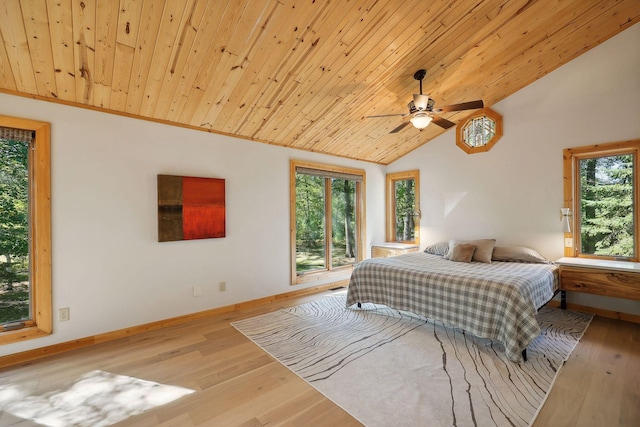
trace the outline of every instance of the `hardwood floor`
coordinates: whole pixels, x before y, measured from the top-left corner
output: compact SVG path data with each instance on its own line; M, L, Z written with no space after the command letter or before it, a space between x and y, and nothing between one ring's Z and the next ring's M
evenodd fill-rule
M537 417L534 427L561 426L599 427L604 426L640 426L640 324L595 316L590 326L560 372L544 406Z
M116 425L123 426L260 426L264 425L311 426L352 426L361 424L294 374L274 360L232 327L229 322L323 297L327 291L224 314L81 349L0 370L0 404L14 396L46 396L50 392L64 388L87 372L95 370L191 389L196 391L173 402L131 417ZM640 426L640 325L596 316L582 340L563 368L534 426ZM16 417L6 412L0 412L0 426L38 426L33 421ZM99 406L112 404L109 393L103 393L104 402L93 402ZM51 404L55 406L56 398L50 397Z

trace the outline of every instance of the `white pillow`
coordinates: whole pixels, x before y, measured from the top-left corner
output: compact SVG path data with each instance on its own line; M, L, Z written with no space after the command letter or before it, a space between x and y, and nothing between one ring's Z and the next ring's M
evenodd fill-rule
M441 241L443 242L438 242L433 244L426 247L424 251L426 253L437 255L441 255L443 256L447 254L449 250L449 242L447 241Z

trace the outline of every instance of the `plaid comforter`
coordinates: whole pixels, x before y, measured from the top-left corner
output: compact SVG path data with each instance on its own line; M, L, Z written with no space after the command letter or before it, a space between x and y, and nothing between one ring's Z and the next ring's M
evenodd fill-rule
M454 262L437 255L417 252L394 257L369 259L357 264L351 276L347 298L347 308L357 303L377 303L396 309L411 312L461 328L479 337L500 341L505 347L505 354L511 361L522 362L522 351L541 332L536 319L537 310L549 301L558 287L557 266L552 264L536 264L509 262L495 262L491 264L475 262L469 263Z

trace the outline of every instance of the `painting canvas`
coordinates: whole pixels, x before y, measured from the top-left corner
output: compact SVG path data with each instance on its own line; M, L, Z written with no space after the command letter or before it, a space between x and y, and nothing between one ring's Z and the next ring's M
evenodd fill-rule
M226 236L226 229L225 180L216 178L206 178L165 175L158 175L157 187L158 191L158 242L215 238L221 238Z

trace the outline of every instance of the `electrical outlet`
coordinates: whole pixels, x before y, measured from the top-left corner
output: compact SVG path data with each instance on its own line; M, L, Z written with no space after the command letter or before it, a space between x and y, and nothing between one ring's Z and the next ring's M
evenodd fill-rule
M219 283L219 291L221 292L225 292L226 290L226 282L222 281L220 282Z
M196 297L201 296L202 294L202 289L200 285L197 285L193 286L193 296Z
M573 239L571 238L566 238L564 239L565 241L564 246L567 247L573 247Z
M59 322L68 321L70 320L70 309L67 307L63 308L60 308L58 312L58 320Z

